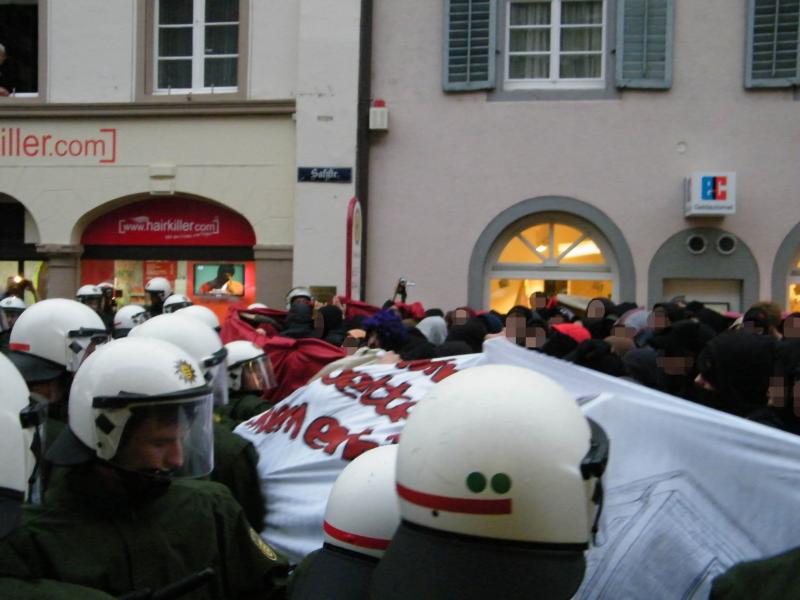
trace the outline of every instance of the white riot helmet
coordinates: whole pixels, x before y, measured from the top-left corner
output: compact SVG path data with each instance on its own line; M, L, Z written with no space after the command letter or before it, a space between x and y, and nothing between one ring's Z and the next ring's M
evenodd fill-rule
M95 285L88 284L80 287L76 293L76 300L88 306L93 310L98 311L101 309L101 304L103 296L103 292L101 288Z
M42 457L44 450L44 427L47 416L47 403L45 399L30 393L23 377L11 361L0 353L0 380L4 389L0 397L0 414L8 413L14 416L22 438L18 455L22 460L21 465L16 458L17 450L12 453L4 452L8 447L1 449L3 459L0 463L0 477L5 480L10 474L9 470L16 473L20 469L24 470L24 480L22 489L28 499L34 502L41 502L41 482L37 459ZM0 436L0 444L4 443L4 432ZM4 483L0 483L0 487L7 487Z
M305 298L308 304L313 304L314 299L313 295L309 289L305 287L294 287L287 293L286 300L286 309L288 310L296 299L299 300Z
M339 475L330 492L323 525L325 543L323 548L309 555L304 561L295 578L292 596L293 600L314 600L323 596L328 600L346 600L368 597L369 583L372 572L388 546L400 522L397 495L395 489L395 468L397 445L376 447L362 454L349 463Z
M216 332L205 324L193 318L183 316L183 310L172 314L156 316L131 330L128 337L145 337L159 339L175 344L194 358L198 363L206 381L213 390L215 405L222 406L228 403L228 388L226 358L227 351Z
M374 574L372 592L377 598L454 597L467 600L482 598L571 598L581 583L585 569L584 550L588 549L602 497L600 481L608 456L608 441L599 426L592 426L564 388L546 376L518 366L489 365L466 369L439 383L419 402L404 428L399 447L396 477L402 524Z
M219 331L220 327L219 319L213 311L205 306L199 305L193 305L182 308L174 312L179 312L183 316L188 316L200 320L212 328L216 331Z
M130 304L118 309L114 316L112 336L116 338L126 337L131 329L144 322L148 319L149 314L143 306L134 304Z
M247 391L262 392L271 389L276 385L274 373L270 362L263 349L248 340L237 340L224 345L228 353L227 357L229 389L234 392Z
M205 383L199 364L187 353L176 346L162 340L130 337L112 341L89 357L74 379L69 397L69 425L48 451L47 458L56 464L69 466L83 463L96 458L112 463L125 471L148 475L179 477L195 477L207 475L213 468L212 391ZM145 453L141 453L141 440L156 436L162 441Z
M9 296L0 300L0 331L5 331L12 328L20 314L27 308L26 302L17 296Z
M21 506L25 499L28 491L28 478L30 474L27 470L26 454L30 452L26 448L22 427L18 416L10 412L0 411L0 452L4 458L0 466L0 539L12 532L19 524L21 517Z
M158 276L151 279L147 282L144 289L146 293L148 293L153 304L162 304L172 293L172 286L166 278Z
M108 341L108 332L98 314L87 306L73 300L55 298L44 300L34 304L20 315L11 333L9 347L16 354L12 359L28 382L46 381L57 377L65 368L67 372L76 372L83 359L93 351L97 345ZM19 356L21 362L16 361Z
M192 306L193 303L186 295L174 293L165 300L163 304L163 313L168 314L186 307Z

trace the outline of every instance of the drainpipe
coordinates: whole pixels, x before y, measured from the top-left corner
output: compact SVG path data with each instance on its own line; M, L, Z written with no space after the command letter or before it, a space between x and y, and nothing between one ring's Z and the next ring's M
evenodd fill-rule
M355 193L361 204L363 229L363 240L361 256L361 296L358 300L364 300L368 283L366 266L368 254L369 208L369 163L370 145L369 110L371 103L372 16L373 12L373 0L361 0L359 63L357 107L357 132L355 165L356 171Z

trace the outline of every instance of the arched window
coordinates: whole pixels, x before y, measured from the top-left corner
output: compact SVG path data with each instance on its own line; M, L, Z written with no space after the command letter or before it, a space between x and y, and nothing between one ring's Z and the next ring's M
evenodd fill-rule
M611 248L601 233L589 223L566 213L536 214L519 221L507 229L497 240L490 253L488 264L488 307L504 314L516 304L528 305L530 294L540 291L549 295L564 294L590 299L594 297L614 297L617 293L617 267Z

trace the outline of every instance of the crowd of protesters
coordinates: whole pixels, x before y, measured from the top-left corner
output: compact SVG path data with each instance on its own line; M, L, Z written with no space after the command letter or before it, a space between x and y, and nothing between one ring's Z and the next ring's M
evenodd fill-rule
M677 299L647 308L597 297L580 306L538 293L504 313L461 306L446 310L406 302L404 287L380 308L339 296L320 304L308 288L293 288L279 310L260 304L233 307L223 323L209 310L172 291L170 282L156 277L145 286L150 306L116 308L117 291L109 284L81 286L74 300L44 300L27 307L14 283L0 301L0 347L10 360L0 357L7 395L0 413L20 411L22 427L37 431L29 448L37 463L16 501L29 500L21 528L15 519L4 520L0 536L0 594L16 592L21 597L45 597L42 585L81 585L115 594L148 586L167 587L188 577L204 597L283 597L284 563L258 535L264 516L253 445L231 432L237 424L265 411L300 387L335 370L371 364L433 359L481 352L486 339L503 336L518 346L799 435L800 431L795 385L800 369L800 313L784 314L774 302L757 302L742 314L717 312L699 302ZM149 440L139 437L150 427L199 429L199 411L213 408L213 424L190 447L174 436L148 453ZM151 534L160 540L144 581L137 580L137 565L124 565L113 556L128 554L146 562L145 542ZM189 468L219 484L200 482L197 487L171 484L173 474ZM118 533L118 527L140 531L138 542ZM46 419L31 419L29 412L46 404ZM99 547L83 544L78 531L97 538ZM113 577L92 565L100 562L120 571ZM180 554L186 539L203 552ZM205 527L215 528L217 539L207 539ZM242 553L234 561L228 554L234 546ZM42 439L56 440L45 454ZM60 552L65 543L71 548L69 557ZM209 560L217 572L204 573ZM190 515L179 507L194 505ZM127 406L124 418L115 410ZM248 579L247 568L259 575Z

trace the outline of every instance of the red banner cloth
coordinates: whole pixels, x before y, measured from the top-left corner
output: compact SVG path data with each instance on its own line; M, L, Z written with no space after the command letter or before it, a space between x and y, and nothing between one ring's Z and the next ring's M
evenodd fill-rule
M258 324L258 330L241 319L240 313L245 312L257 313L275 317L285 316L286 312L269 309L244 310L231 307L227 318L221 328L220 335L224 343L236 340L249 340L263 349L270 360L278 386L270 390L264 396L265 400L276 403L283 399L302 386L325 365L347 355L345 350L322 340L312 338L296 339L280 337L274 327L268 324Z

